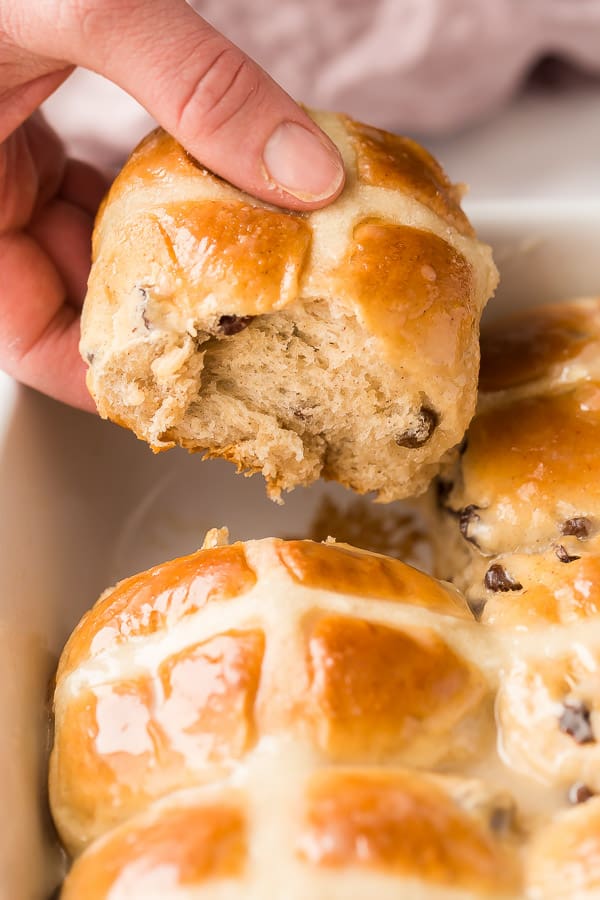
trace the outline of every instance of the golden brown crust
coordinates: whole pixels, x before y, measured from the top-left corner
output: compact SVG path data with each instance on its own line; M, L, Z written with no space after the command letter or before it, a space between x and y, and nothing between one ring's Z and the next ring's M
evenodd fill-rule
M562 370L587 349L600 344L600 300L595 299L543 306L527 310L482 331L481 340L482 353L480 379L480 389L485 393L492 393L522 386L536 381L557 368Z
M66 706L56 733L50 773L53 813L61 825L61 839L71 854L76 854L92 840L144 807L153 797L162 795L175 779L178 760L152 716L153 700L153 682L147 675L134 679L123 679L113 684L102 685L83 691ZM69 812L76 809L76 824L72 827ZM156 758L160 758L160 767L156 767Z
M265 643L264 633L260 630L234 631L221 634L195 645L189 646L164 660L157 669L164 699L164 712L161 718L173 744L183 756L219 760L241 756L249 747L255 737L254 704L259 683Z
M259 682L265 637L260 630L222 633L163 659L154 678L147 676L101 684L80 693L66 705L55 740L51 777L55 815L72 805L78 809L77 835L64 827L62 838L73 853L106 829L107 821L117 824L147 806L154 799L176 789L214 777L247 751L255 738L254 704Z
M545 610L545 615L538 616L545 621L565 624L595 616L600 613L600 556L588 556L575 559L566 564L557 557L556 551L551 555L529 575L530 582L527 592L527 605L538 611ZM516 614L512 624L518 624ZM524 618L521 614L521 624Z
M310 541L276 541L272 543L274 553L294 580L303 586L397 602L414 603L439 613L469 619L470 615L460 595L412 567L391 558L372 553L368 553L345 545L321 544Z
M124 580L113 589L103 595L74 631L63 652L57 675L58 681L86 658L102 652L105 648L146 636L173 626L184 617L191 615L207 603L227 600L251 589L257 580L255 574L246 561L243 545L235 545L202 551L161 564L148 571Z
M499 687L496 697L497 740L502 763L524 797L532 788L539 793L524 824L525 896L533 900L596 898L599 892L600 777L600 507L596 487L600 474L600 300L595 298L527 311L495 327L482 341L482 390L477 414L468 433L463 455L446 475L447 492L440 491L440 502L453 510L444 527L466 550L453 574L484 626L488 641L500 650L494 662Z
M190 202L168 203L153 209L148 222L157 232L157 241L163 241L169 257L174 277L180 286L180 303L187 299L196 314L202 315L206 306L206 316L227 315L259 315L279 308L297 300L300 275L310 246L311 230L304 220L281 212L258 208L248 204L208 201L202 204Z
M481 673L454 653L433 630L413 627L405 631L351 618L329 615L314 623L307 636L309 683L309 704L316 742L328 755L340 759L380 759L391 755L405 762L424 763L423 739L444 741L459 722L466 716L475 716L488 690Z
M172 187L180 177L216 179L216 176L197 164L191 156L184 151L178 142L161 128L156 128L143 138L131 154L126 163L127 179L122 179L113 183L100 210L100 216L104 215L117 196L138 190L142 187L152 186L157 180L165 182ZM101 218L97 224L101 226Z
M130 897L133 888L136 897L148 896L155 890L162 871L167 868L170 888L197 887L210 880L239 877L246 863L247 847L246 822L241 810L232 805L205 805L198 807L179 807L163 810L160 817L154 820L142 821L127 832L115 831L103 842L95 845L88 854L75 864L65 882L60 900L102 900L119 891L126 891Z
M364 184L393 188L415 197L463 234L471 236L475 234L472 227L460 206L460 192L449 180L440 165L424 148L411 139L384 131L355 121L347 117L343 117L356 152L358 177Z
M364 320L369 330L383 342L397 369L410 368L412 362L422 366L421 354L427 359L431 368L431 389L437 394L439 389L434 381L444 373L457 372L463 364L468 370L468 377L476 378L478 365L477 344L473 339L477 324L475 289L472 267L463 256L439 236L430 232L374 220L364 220L355 226L347 255L339 267L339 294L356 305L357 312ZM473 344L473 358L463 360L464 348ZM429 389L424 383L424 394Z
M178 280L178 293L170 302L188 307L187 311L201 320L211 313L202 309L204 296L213 312L254 315L282 308L303 294L300 274L310 283L326 261L313 259L305 274L302 270L311 243L312 221L319 218L319 212L304 214L277 211L240 193L195 162L171 136L157 128L136 148L109 192L95 229L95 257L108 251L114 269L108 284L118 288L124 276L143 286L155 258ZM383 213L365 217L358 201L349 236L359 241L364 221L392 227L389 239L382 246L381 264L390 269L388 290L379 289L378 309L373 311L371 321L383 319L378 337L391 348L403 334L386 327L388 303L397 317L404 305L404 326L417 322L420 313L411 312L416 294L428 296L426 307L441 316L449 300L454 307L461 289L465 312L476 328L481 305L469 263L447 238L447 229L440 234L401 224ZM454 195L454 189L435 160L415 142L340 118L350 127L359 183L403 194L425 206L460 233L470 237L474 233ZM336 264L326 294L336 293L341 287L358 311L371 298L367 290L353 297L353 283L362 262L357 259L355 271ZM160 191L137 216L122 223L113 209L141 191L158 187ZM167 190L180 193L187 183L201 180L198 199L172 201ZM373 232L373 244L369 249L372 266L378 262L377 234ZM405 277L413 280L406 303L401 302ZM129 270L132 265L140 267L135 279ZM426 274L419 279L419 267L424 266ZM351 244L346 259L353 260ZM319 276L319 287L326 285Z
M323 772L314 777L308 793L305 830L299 841L298 853L314 866L339 868L350 865L391 871L407 876L418 876L430 882L487 893L499 893L519 889L518 863L481 823L467 813L431 780L410 772Z
M84 616L63 651L57 677L62 678L88 655L94 656L107 647L172 627L185 616L191 615L209 602L221 602L251 590L256 583L257 574L247 561L243 544L236 544L202 551L169 561L125 580L104 594L89 613ZM416 602L440 613L470 618L469 612L459 594L399 561L339 545L323 545L310 541L281 541L273 539L271 557L274 564L282 564L286 572L301 584L336 591L404 602Z

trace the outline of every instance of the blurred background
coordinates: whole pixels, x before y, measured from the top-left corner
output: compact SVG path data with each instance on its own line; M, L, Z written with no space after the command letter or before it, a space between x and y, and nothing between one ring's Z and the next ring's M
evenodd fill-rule
M261 63L290 94L308 105L347 112L372 124L417 137L438 156L454 180L469 182L468 208L481 203L551 201L587 203L600 200L600 0L380 0L252 0L198 0L192 4L209 21ZM112 85L90 72L78 71L46 104L46 113L75 155L98 163L110 173L116 171L133 145L154 124L142 108Z

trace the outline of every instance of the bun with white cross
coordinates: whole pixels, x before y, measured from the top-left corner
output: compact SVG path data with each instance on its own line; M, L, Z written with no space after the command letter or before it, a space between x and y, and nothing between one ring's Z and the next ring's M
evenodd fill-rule
M83 313L81 351L88 366L88 385L101 414L129 428L158 451L177 445L233 461L245 473L262 472L271 497L324 476L362 493L375 491L383 501L421 492L438 470L441 457L460 441L475 408L480 315L498 280L489 248L478 241L460 205L460 189L452 185L436 161L415 142L360 124L343 115L312 113L316 121L340 148L346 169L346 189L331 206L307 213L286 212L247 196L198 164L166 133L157 129L139 145L114 183L98 216L93 243L93 264Z

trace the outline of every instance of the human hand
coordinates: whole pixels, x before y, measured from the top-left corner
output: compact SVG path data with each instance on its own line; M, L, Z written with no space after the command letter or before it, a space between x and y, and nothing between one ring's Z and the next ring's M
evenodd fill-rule
M79 316L89 269L90 241L95 212L107 185L102 176L87 164L66 159L61 143L36 109L79 65L103 74L131 94L202 163L237 186L263 200L295 210L319 208L337 196L343 187L343 170L337 150L304 112L250 59L202 20L183 0L0 0L0 367L19 380L68 403L90 410L95 408L85 386L84 367L78 354Z

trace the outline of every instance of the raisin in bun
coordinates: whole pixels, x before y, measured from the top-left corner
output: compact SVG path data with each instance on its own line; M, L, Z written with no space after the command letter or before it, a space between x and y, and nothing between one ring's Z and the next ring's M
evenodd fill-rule
M498 325L482 339L482 369L478 412L469 430L461 458L439 486L447 540L455 542L454 574L450 554L442 574L453 577L486 623L502 625L571 624L597 616L600 610L600 493L597 489L600 473L600 299L588 299L536 308Z
M587 626L585 633L565 628L553 633L548 629L545 634L537 633L537 646L515 648L507 655L497 703L497 717L503 752L514 769L539 780L547 785L561 788L566 796L573 785L581 784L594 794L600 792L600 630L597 622Z
M432 478L445 451L459 442L474 411L478 365L478 333L480 314L498 279L489 248L478 241L460 206L460 193L433 158L413 141L370 128L341 115L314 113L314 118L341 150L348 178L342 195L327 208L302 214L283 211L249 197L200 166L166 133L157 129L139 145L116 180L97 218L93 243L93 264L82 319L81 353L88 365L88 386L101 414L129 428L158 451L176 445L231 460L247 473L263 472L271 496L322 476L386 500L420 492Z
M497 653L457 591L397 561L344 545L269 539L209 547L128 579L105 593L73 633L60 660L55 693L55 741L51 760L50 799L58 831L75 860L63 890L63 899L200 900L287 898L291 900L355 900L359 897L455 900L478 897L522 897L522 877L515 804L510 792L470 772L493 748Z

